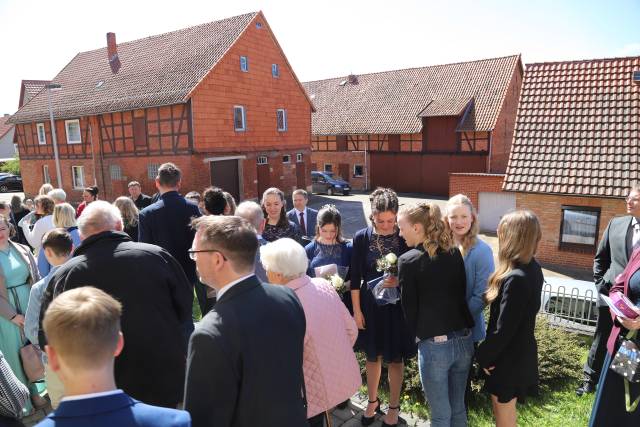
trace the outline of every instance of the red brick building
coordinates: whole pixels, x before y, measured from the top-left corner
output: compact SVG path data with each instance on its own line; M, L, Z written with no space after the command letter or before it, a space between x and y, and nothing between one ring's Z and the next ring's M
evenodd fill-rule
M596 246L610 219L615 216L625 214L625 197L631 184L640 181L640 57L620 58L533 64L527 65L516 124L514 139L503 189L515 195L516 207L533 210L540 218L543 232L538 254L539 259L549 263L588 268L592 267Z
M292 69L262 13L256 12L116 45L114 33L107 34L107 47L78 54L52 81L62 89L48 91L44 89L23 105L11 119L16 125L15 141L19 148L25 191L33 195L44 181L57 186L47 99L50 94L54 114L63 187L73 200L78 200L83 186L97 184L105 198L111 199L126 193L127 181L140 180L146 193L155 193L153 179L160 164L171 160L184 171L182 191L200 190L210 185L218 185L241 199L257 197L266 187L277 186L287 192L309 185L311 118L313 105Z
M504 173L507 163L523 73L520 55L508 57L385 72L303 83L317 110L312 116L312 169L331 171L349 181L354 189L360 189L387 186L403 192L419 192L434 195L447 195L449 190L449 173L456 172L491 173Z

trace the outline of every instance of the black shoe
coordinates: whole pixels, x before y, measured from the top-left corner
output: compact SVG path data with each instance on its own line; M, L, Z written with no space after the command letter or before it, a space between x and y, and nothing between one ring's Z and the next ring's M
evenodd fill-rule
M401 419L398 415L398 422L397 422L394 424L387 424L383 419L382 426L383 427L397 427L399 422L400 422ZM388 410L398 410L399 412L400 406L394 406L396 407L390 406L389 405Z
M595 387L592 382L588 381L584 381L582 385L576 389L576 394L577 396L581 396L585 394L593 393L595 391Z
M372 424L375 420L375 414L377 413L383 415L385 413L381 411L379 398L376 399L376 400L367 402L372 403L378 402L373 416L369 417L366 417L364 412L362 415L361 420L361 424L364 426L368 426ZM366 413L366 409L365 407L365 411Z

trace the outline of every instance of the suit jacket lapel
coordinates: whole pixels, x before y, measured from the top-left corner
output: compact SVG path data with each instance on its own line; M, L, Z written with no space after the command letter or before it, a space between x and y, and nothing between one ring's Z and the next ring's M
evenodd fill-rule
M633 217L629 215L621 224L620 230L616 234L615 238L619 241L624 241L624 249L623 253L624 259L624 266L628 263L629 259L630 249L631 249L629 245L632 244L632 238L627 240L627 235L629 231Z

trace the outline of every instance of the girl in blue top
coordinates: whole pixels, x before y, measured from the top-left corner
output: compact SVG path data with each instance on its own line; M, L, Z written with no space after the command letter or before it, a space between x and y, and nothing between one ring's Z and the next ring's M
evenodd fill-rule
M448 200L446 208L446 221L450 228L455 242L463 256L466 274L466 294L467 304L474 320L475 325L472 331L472 339L475 346L486 337L486 331L483 310L485 306L484 295L486 291L488 279L494 270L494 258L490 246L478 238L479 228L479 223L476 211L469 198L461 193ZM470 377L468 378L466 398L470 390Z

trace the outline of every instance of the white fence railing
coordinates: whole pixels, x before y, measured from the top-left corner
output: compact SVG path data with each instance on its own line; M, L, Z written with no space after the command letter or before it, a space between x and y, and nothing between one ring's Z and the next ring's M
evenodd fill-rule
M542 292L540 313L546 316L551 324L575 332L586 334L592 334L595 330L598 315L597 300L597 293L590 289L584 290L575 287L571 288L563 286L558 286L554 289L550 284L545 283Z

